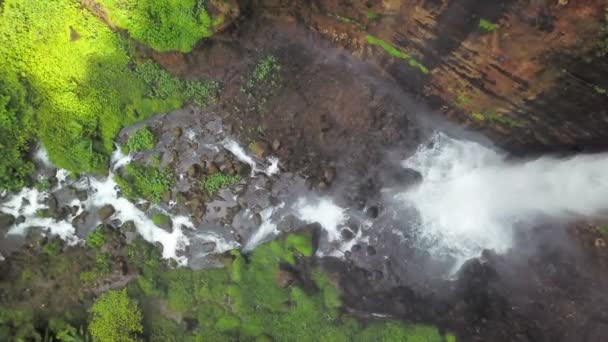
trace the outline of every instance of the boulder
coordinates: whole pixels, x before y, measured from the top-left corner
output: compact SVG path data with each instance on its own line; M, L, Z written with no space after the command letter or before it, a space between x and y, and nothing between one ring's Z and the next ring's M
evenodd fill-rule
M13 215L2 213L0 211L0 232L6 232L16 221L15 217Z
M274 139L272 143L272 150L275 151L279 150L281 146L281 144L279 140L275 139Z
M171 219L169 216L162 214L154 214L152 218L153 223L160 228L166 230L167 232L172 233L173 229L173 224Z
M188 167L187 172L188 177L193 178L198 178L201 173L201 169L200 165L197 164L193 164Z
M260 158L264 158L267 154L268 148L267 144L261 141L254 141L256 142L252 142L249 146L250 151Z
M97 213L98 216L101 221L104 221L111 217L116 212L114 207L110 204L107 204L100 208Z
M289 286L294 282L295 278L295 277L292 272L285 270L279 270L279 271L276 276L276 284L281 288L285 288Z

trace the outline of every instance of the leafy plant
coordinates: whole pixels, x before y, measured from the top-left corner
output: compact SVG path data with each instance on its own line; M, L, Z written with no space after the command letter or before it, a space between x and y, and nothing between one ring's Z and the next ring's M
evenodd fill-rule
M212 196L215 194L221 189L237 183L241 180L240 176L236 175L230 176L232 175L228 175L221 173L217 173L206 177L201 182L200 187L208 194L206 195Z
M138 340L137 336L143 332L143 327L141 323L142 316L139 310L137 302L128 296L125 289L118 291L110 291L105 293L99 298L95 302L90 310L91 316L91 321L89 327L91 335L95 341L104 342L109 342L122 341L126 342Z
M86 241L86 246L93 249L97 249L102 247L105 243L106 242L104 233L103 233L102 229L98 228L97 228L87 236Z
M110 266L110 262L107 255L104 253L98 253L95 258L95 263L92 269L80 273L79 276L80 280L86 285L90 285L94 283L94 282L110 273L111 268Z
M153 149L156 143L156 139L152 131L147 127L138 130L132 135L128 139L126 145L128 152L136 152Z
M124 170L124 176L115 176L115 180L119 186L124 196L129 199L134 200L142 197L155 203L161 202L163 194L170 190L174 183L174 174L168 169L160 169L148 166L133 163L126 166Z
M481 20L480 18L479 25L478 23L479 28L485 32L492 32L497 30L498 29L498 25L491 22L491 21L482 18Z
M188 100L197 105L203 107L209 104L214 102L217 98L217 94L220 88L219 82L214 81L185 81L183 84L184 94Z

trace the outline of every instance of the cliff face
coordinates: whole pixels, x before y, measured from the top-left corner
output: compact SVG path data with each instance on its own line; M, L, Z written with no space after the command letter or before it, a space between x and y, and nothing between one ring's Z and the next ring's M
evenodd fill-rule
M513 151L580 150L589 150L608 147L608 60L600 45L606 41L606 3L602 0L575 1L521 0L499 1L471 0L382 0L355 1L325 0L309 1L261 0L244 6L255 15L294 20L319 33L328 40L351 51L361 58L375 61L404 88L457 122L490 135L496 142Z

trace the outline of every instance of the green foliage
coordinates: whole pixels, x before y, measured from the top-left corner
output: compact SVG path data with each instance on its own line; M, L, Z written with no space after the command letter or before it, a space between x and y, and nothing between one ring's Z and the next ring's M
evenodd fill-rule
M133 341L137 341L137 336L143 332L143 327L141 323L142 316L139 310L137 302L128 296L126 290L112 291L107 292L97 299L90 310L91 316L91 321L89 326L89 330L94 340L100 342Z
M257 82L265 80L275 69L281 68L279 67L276 57L270 55L261 60L256 66L254 73L254 77Z
M24 85L13 74L5 72L4 67L0 65L0 156L0 190L4 190L15 191L31 182L29 176L33 171L34 167L32 163L28 162L26 156L29 150L29 145L32 138L32 121L34 110L29 103L32 100L27 98L27 91Z
M404 52L396 47L390 43L379 38L371 35L367 35L366 39L368 43L373 46L378 46L385 50L387 53L393 57L406 60L411 67L417 69L425 74L429 74L430 72L426 67L416 60L410 55Z
M293 248L302 255L306 257L311 257L314 252L314 248L312 242L312 238L308 232L304 234L291 234L286 238L285 245L289 248Z
M380 19L381 18L381 14L377 12L372 11L368 11L367 14L367 18L371 21L375 21Z
M51 184L50 180L47 178L43 179L41 179L37 181L34 185L34 186L38 191L43 192L48 191L50 190L52 185Z
M128 139L126 145L128 152L136 152L153 149L156 143L156 139L152 131L147 127L138 130L132 135Z
M96 255L95 263L92 269L80 273L79 276L80 280L86 285L90 285L94 283L101 278L109 274L110 272L110 263L109 259L107 255L103 253L100 253Z
M104 233L101 228L97 228L87 236L86 241L86 246L93 249L97 249L102 247L105 243L106 241Z
M146 61L136 66L136 75L148 88L146 95L151 98L167 98L177 96L180 94L182 86L180 80L174 77L155 63L150 61Z
M463 108L470 104L471 103L471 99L465 95L463 94L459 94L456 98L454 102L454 105L459 108Z
M0 341L41 341L41 336L36 331L34 324L34 316L32 312L27 310L21 310L9 307L4 307L0 306Z
M155 203L161 202L163 194L170 190L174 182L174 174L168 169L160 169L148 166L133 163L126 166L124 170L124 176L115 176L115 180L119 186L124 196L129 199L134 200L142 197Z
M484 18L480 19L478 26L482 31L487 32L492 32L497 30L499 26L486 19L482 19Z
M183 90L184 94L188 100L198 106L203 107L217 100L217 94L220 88L219 82L213 81L185 81L183 84Z
M189 52L200 39L212 36L213 32L213 22L205 6L205 1L195 0L97 0L105 9L111 21L119 27L127 30L133 38L146 44L158 51L164 51L177 50L183 52Z
M1 69L10 77L1 76L16 87L15 79L22 78L29 99L37 99L35 108L34 119L29 120L31 109L18 109L23 114L16 119L14 114L10 114L10 125L2 123L1 127L8 127L9 131L0 133L0 138L9 137L15 145L1 155L7 161L14 156L23 156L30 136L27 132L31 123L33 133L41 139L49 154L50 159L58 166L76 172L105 172L115 136L122 127L143 119L154 113L167 111L180 107L182 103L174 98L149 98L146 84L137 77L136 71L131 68L130 47L127 41L115 34L110 28L89 12L78 1L68 0L42 1L32 0L6 0L1 3L0 20L0 58L3 62ZM26 162L10 161L13 181L6 183L19 185L31 168ZM25 96L10 96L17 104Z
M48 329L54 334L56 341L67 342L84 342L89 341L88 336L86 332L82 327L78 329L61 319L57 318L51 318L49 322ZM51 341L55 341L52 338Z
M436 329L431 327L418 325L406 325L396 321L389 321L387 322L376 322L371 324L359 334L355 337L354 341L359 342L409 342L434 341L441 342L446 340L439 333Z
M156 214L152 216L152 220L154 224L160 227L169 225L170 227L171 223L171 219L169 216L162 214Z
M205 191L208 196L212 196L217 193L220 189L225 188L237 183L241 180L240 176L236 175L231 176L221 173L217 173L206 177L201 182L200 187Z
M63 246L62 240L58 238L56 238L44 245L43 251L47 256L53 257L61 253Z
M493 112L474 112L469 115L475 120L482 122L488 122L492 124L498 124L509 127L514 128L520 128L525 127L524 123L517 121L500 114Z
M598 226L598 228L597 228L599 232L605 235L608 235L608 224L603 224L605 225Z

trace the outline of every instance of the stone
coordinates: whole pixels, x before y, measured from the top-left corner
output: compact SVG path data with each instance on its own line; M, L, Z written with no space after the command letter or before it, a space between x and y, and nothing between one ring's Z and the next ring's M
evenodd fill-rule
M348 241L354 238L354 234L350 229L346 228L345 228L341 230L341 235L343 240Z
M136 227L134 223L134 221L130 220L125 222L120 226L120 229L125 232L134 232L136 231Z
M289 286L294 282L295 278L292 272L290 272L286 270L279 270L279 271L276 276L276 284L281 288L285 288Z
M249 146L250 151L260 158L264 158L266 156L268 148L267 144L261 141L254 141L256 142L252 142Z
M88 195L86 190L76 190L76 197L77 197L79 201L83 202L87 200L88 199Z
M317 191L322 192L327 191L329 187L327 183L323 181L322 181L318 183L316 187Z
M187 172L188 177L193 178L198 178L201 172L201 167L197 164L193 164L188 167Z
M26 217L23 215L19 215L16 219L15 224L20 224L25 222L26 221Z
M262 218L260 214L258 213L257 213L253 215L253 221L254 225L259 226L262 224Z
M167 232L172 233L173 231L173 224L171 219L169 216L162 214L154 214L152 218L154 224L160 228L166 230Z
M379 215L379 208L376 206L371 206L367 208L366 211L367 216L373 219L376 219Z
M86 222L86 220L89 214L89 212L85 210L77 216L72 220L72 224L74 227L78 227L85 224Z
M272 149L273 151L277 151L279 150L281 146L281 142L277 139L274 139L272 143Z
M103 206L98 210L97 214L98 218L102 221L104 221L111 217L116 212L114 207L110 204L108 204Z
M332 183L335 178L336 174L336 172L334 168L329 168L324 171L324 178L325 182L330 183Z
M207 168L206 172L208 175L212 175L218 173L219 171L219 169L215 162L210 162L207 164Z
M135 203L135 206L141 211L147 211L150 207L150 202L146 201L144 202L139 202Z
M8 231L8 230L16 221L14 216L10 214L2 213L0 213L0 231Z
M371 256L371 255L375 255L376 254L376 250L373 246L369 245L366 248L366 253Z
M174 127L172 131L174 137L176 138L180 138L182 136L183 132L182 128L180 127Z
M212 253L216 248L216 243L214 242L205 242L200 246L201 250L199 250L203 253Z

